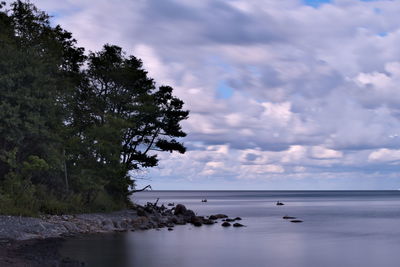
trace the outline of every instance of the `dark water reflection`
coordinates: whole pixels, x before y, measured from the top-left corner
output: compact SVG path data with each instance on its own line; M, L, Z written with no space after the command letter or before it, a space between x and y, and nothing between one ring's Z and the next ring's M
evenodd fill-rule
M169 232L166 229L103 235L94 235L67 241L64 245L62 253L67 256L85 261L90 266L181 267L228 266L232 267L247 266L308 267L364 266L368 267L383 266L399 266L400 258L400 192L394 191L374 192L225 192L148 192L135 195L136 201L143 203L154 200L159 196L161 202L182 202L202 215L217 213L225 213L231 216L241 216L248 227L239 229L231 228L223 228L219 225L197 228L190 226L175 227L175 231ZM305 221L301 224L294 224L282 219L284 215L296 216ZM283 202L287 205L279 207L273 204L278 200ZM208 198L208 203L200 203L201 198Z

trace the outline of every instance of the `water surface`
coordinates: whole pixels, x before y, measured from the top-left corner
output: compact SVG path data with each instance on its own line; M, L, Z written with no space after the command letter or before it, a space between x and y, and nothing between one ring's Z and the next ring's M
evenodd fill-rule
M140 203L153 202L160 197L159 204L168 202L182 203L200 215L208 215L218 213L224 213L232 217L240 216L246 228L224 228L219 225L196 227L189 225L175 227L174 231L160 230L138 231L119 234L92 235L66 241L62 250L63 255L84 261L90 266L181 267L228 266L232 267L247 266L312 267L363 266L368 267L385 266L399 266L400 258L400 191L151 191L134 194L133 201ZM295 216L305 222L296 225L281 218L285 215ZM285 206L275 206L276 201L284 202ZM200 201L205 198L209 201L206 204Z

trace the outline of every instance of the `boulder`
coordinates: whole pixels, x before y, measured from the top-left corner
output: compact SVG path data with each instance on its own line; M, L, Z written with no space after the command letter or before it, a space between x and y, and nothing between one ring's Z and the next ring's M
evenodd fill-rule
M228 227L232 225L228 222L223 222L221 225L224 227Z
M239 223L235 223L234 222L233 227L243 227L245 226Z
M195 226L200 227L198 226L202 226L203 222L202 217L197 216L193 216L191 219L190 223L191 223Z
M182 204L177 204L179 205L176 205L174 213L174 215L182 215L186 213L184 212L188 212L187 211L186 207Z
M300 220L291 220L292 223L301 223L304 221Z
M182 215L185 217L189 217L190 218L194 216L196 216L194 212L195 211L193 211L189 209L185 211Z
M191 224L195 225L194 226L198 227L202 226L202 223L198 221L195 222Z
M203 224L207 225L211 225L214 224L214 221L209 219L204 219L203 222Z
M234 218L234 220L242 220L242 218L241 217L238 217Z
M224 214L217 214L209 216L209 219L214 220L226 218L228 218L228 216Z
M185 225L186 223L186 221L181 217L174 216L172 219L172 223L179 225Z

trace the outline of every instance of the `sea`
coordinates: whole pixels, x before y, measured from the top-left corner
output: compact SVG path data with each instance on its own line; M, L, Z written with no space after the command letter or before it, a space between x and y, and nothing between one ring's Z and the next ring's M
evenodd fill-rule
M85 262L85 266L138 267L245 267L345 267L349 266L378 267L400 267L400 191L148 191L134 194L133 201L140 204L153 203L159 198L158 204L181 203L199 215L208 215L222 213L232 217L242 217L241 221L246 227L237 228L231 227L222 227L221 223L196 227L191 225L175 226L173 232L166 229L82 236L65 241L60 251L62 255ZM281 217L292 216L303 221L302 223L293 223ZM277 200L285 205L276 206ZM207 198L207 202L200 201Z

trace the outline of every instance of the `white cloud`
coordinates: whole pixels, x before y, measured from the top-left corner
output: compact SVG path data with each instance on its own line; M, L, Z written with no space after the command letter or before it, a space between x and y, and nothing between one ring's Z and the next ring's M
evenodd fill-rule
M399 159L400 140L397 136L400 131L400 27L398 20L400 1L378 1L338 0L315 8L303 5L299 0L263 0L149 1L107 0L65 1L60 5L48 0L37 0L33 2L55 14L55 21L74 33L80 44L90 49L98 49L107 42L123 46L128 52L142 58L145 67L158 84L168 84L174 87L176 95L185 100L185 107L191 110L190 118L182 124L189 135L184 142L192 148L186 155L163 154L161 164L156 176L181 177L196 180L199 176L241 178L290 177L346 177L367 175L359 171L370 172L368 177L382 177L378 172ZM232 91L232 96L224 98L218 97L218 85L223 81Z
M381 149L374 151L368 156L369 161L387 162L396 161L400 161L400 150Z
M343 153L341 151L337 151L332 149L330 149L320 146L313 146L311 150L311 155L313 158L320 159L334 159L341 158L343 157Z

